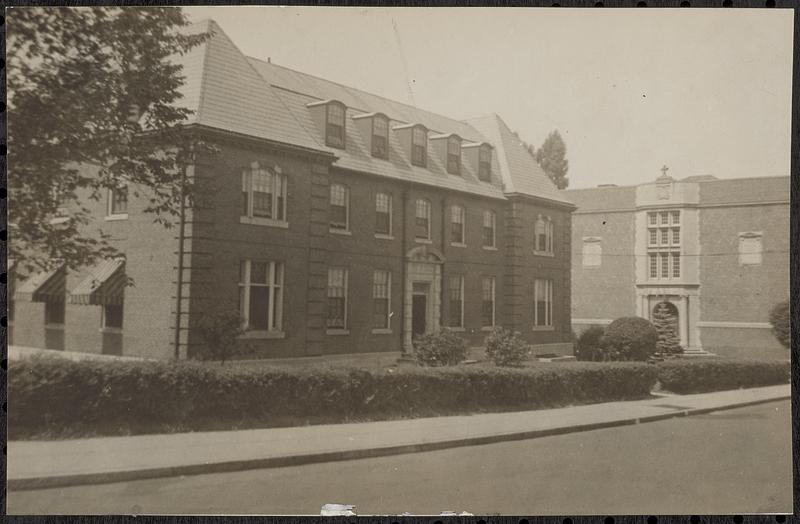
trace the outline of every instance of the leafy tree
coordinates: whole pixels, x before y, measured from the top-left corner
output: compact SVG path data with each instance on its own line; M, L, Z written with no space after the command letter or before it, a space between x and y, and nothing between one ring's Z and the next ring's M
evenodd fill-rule
M223 366L225 361L247 350L239 339L245 332L243 320L238 311L229 309L218 312L205 313L200 318L197 324L196 330L202 340L203 345L194 356L202 360L218 360Z
M73 268L117 253L102 233L88 231L91 221L88 203L105 197L107 190L129 186L133 195L146 194L146 212L154 214L154 220L169 226L179 210L182 194L189 194L191 186L181 182L183 168L189 160L192 140L179 130L190 111L176 105L183 80L180 66L170 59L203 42L208 34L187 35L179 29L189 24L179 7L62 7L13 7L7 11L7 54L9 186L13 195L9 206L10 256L29 268L51 266L56 260ZM61 217L60 207L69 207L69 213Z
M676 330L677 319L670 311L667 305L662 302L656 308L653 314L653 324L658 334L658 340L656 343L656 352L662 355L671 355L681 353L682 349L680 345L680 340Z
M566 158L566 145L557 129L549 134L542 145L534 154L536 160L548 176L560 190L568 187L569 181L567 177L568 165L568 161Z
M774 335L777 339L785 348L789 348L791 344L791 323L790 306L788 300L775 305L770 312L769 316L769 320L772 326L772 330Z

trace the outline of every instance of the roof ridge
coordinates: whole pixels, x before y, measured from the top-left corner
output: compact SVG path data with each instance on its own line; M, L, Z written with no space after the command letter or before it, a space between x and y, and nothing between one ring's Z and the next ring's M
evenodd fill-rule
M347 89L356 91L371 96L377 97L389 102L399 104L409 108L426 112L438 117L464 124L469 125L467 122L422 107L397 100L356 87L338 82L319 76L269 61L268 62L256 57L245 55L248 60L254 60L270 66L276 67L323 81ZM317 96L306 93L299 93L314 98L318 98ZM274 86L279 88L286 89L284 86ZM480 136L482 134L473 128ZM445 134L448 131L438 131ZM362 108L363 112L369 109Z

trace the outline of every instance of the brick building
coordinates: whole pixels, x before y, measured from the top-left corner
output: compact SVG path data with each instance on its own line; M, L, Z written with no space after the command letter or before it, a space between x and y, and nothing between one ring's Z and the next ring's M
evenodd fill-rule
M712 352L720 355L787 358L787 353L771 334L767 313L778 302L789 298L789 177L771 177L722 180L709 175L675 180L665 174L651 183L624 187L609 186L563 191L579 207L573 217L573 324L577 333L592 324L604 325L619 317L635 315L652 319L654 308L663 301L677 318L681 345L691 352Z
M200 314L214 310L238 310L249 328L244 338L257 358L400 350L411 346L412 335L447 326L463 334L471 344L480 344L491 326L501 325L521 332L542 353L571 353L570 249L572 204L558 192L518 139L497 115L462 122L263 61L245 57L214 22L197 23L196 30L213 30L214 37L182 58L185 80L183 104L195 111L185 128L217 146L216 153L199 155L189 174L202 189L187 216L183 247L178 354L185 357L200 341L194 324ZM175 232L155 225L129 187L127 194L112 194L95 209L98 223L126 256L73 274L62 270L15 278L12 344L166 358L175 353L179 240Z

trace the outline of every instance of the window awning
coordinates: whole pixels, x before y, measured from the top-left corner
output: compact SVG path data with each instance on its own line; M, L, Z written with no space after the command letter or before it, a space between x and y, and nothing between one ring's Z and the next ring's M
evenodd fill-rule
M34 302L62 302L65 300L66 288L66 271L64 267L60 266L47 271L40 272L32 276L23 282L16 291L17 295L21 298L30 300Z
M124 290L128 282L124 271L125 259L119 258L117 259L110 259L100 262L89 270L89 275L71 291L69 302L73 304L90 305L119 305L123 304Z

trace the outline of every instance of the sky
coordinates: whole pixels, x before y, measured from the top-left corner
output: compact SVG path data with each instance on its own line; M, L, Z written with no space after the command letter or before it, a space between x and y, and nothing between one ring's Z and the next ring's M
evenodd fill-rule
M245 54L462 120L496 112L524 140L539 147L550 132L558 129L566 143L571 188L593 187L599 184L633 185L655 180L664 164L674 178L708 174L723 178L789 175L790 159L792 51L792 11L787 9L721 9L345 8L221 6L184 8L192 21L213 18Z

